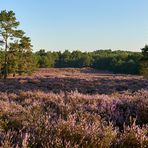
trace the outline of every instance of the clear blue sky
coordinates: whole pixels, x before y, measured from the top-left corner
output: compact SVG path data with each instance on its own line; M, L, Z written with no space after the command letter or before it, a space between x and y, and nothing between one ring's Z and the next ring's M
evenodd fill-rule
M13 10L16 14L17 19L21 22L21 27L31 39L34 46L34 50L44 49L49 50L61 50L68 49L73 50L80 49L78 50L88 51L100 49L107 49L109 48L114 50L116 49L137 51L147 43L148 45L148 0L0 0L0 10L6 9L7 10Z

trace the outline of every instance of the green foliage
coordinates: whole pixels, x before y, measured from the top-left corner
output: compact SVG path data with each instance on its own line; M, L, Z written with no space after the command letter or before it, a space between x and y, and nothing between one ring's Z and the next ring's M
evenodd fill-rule
M1 37L0 44L1 48L0 59L0 64L1 74L4 75L4 78L7 78L7 75L11 73L15 76L16 73L22 74L23 73L31 73L33 70L34 64L33 66L34 61L33 60L33 56L31 47L32 47L30 38L25 36L24 35L24 31L16 29L18 28L20 23L17 20L13 11L8 11L8 12L5 10L0 12L0 39Z
M145 47L141 49L142 51L143 56L141 60L140 67L140 73L146 77L148 77L148 45L145 45Z
M147 59L148 61L148 45L144 45L146 46L140 50L142 50L143 58L143 59Z
M35 53L34 56L36 57L37 67L42 68L46 68L55 67L56 61L58 58L58 53L56 52L46 52L44 51L46 50L42 49L41 50Z
M140 66L140 73L146 77L148 77L148 60L143 60L142 58Z
M0 45L1 49L0 56L0 64L1 74L6 78L8 74L12 73L14 75L17 73L21 74L26 73L30 73L36 68L46 68L57 67L61 68L70 67L78 68L87 67L91 67L96 69L103 70L111 71L115 73L136 74L140 73L146 76L148 75L148 44L142 50L142 54L139 52L117 51L113 51L109 49L107 50L99 50L92 52L82 52L78 50L71 52L69 50L65 50L63 53L59 52L47 52L43 49L35 53L32 53L32 47L30 38L25 36L23 31L18 29L20 23L17 20L13 11L9 11L3 10L0 14Z
M16 20L15 13L13 11L9 11L3 10L2 12L1 10L0 17L0 30L1 44L0 44L1 46L4 50L4 65L3 69L4 77L6 80L8 73L8 53L10 44L15 42L19 40L19 38L21 38L24 34L25 33L21 30L19 30L17 29L20 23Z
M36 51L35 55L37 62L38 67L43 68L57 67L61 68L70 67L79 68L86 67L90 67L101 70L106 70L111 71L115 73L137 74L139 73L139 62L142 56L142 54L137 52L119 51L104 50L100 50L92 52L83 52L76 50L78 51L69 52L71 51L65 50L63 53L59 52L45 52L45 50L41 50L37 52Z

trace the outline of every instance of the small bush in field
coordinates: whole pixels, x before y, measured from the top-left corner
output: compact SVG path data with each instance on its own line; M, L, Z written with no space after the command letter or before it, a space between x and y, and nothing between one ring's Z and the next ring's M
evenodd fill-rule
M130 127L125 127L124 132L123 134L120 134L120 138L118 140L118 142L117 142L115 147L122 148L126 148L124 147L129 148L133 147L136 148L147 148L148 146L148 136L147 138L148 134L147 136L148 132L148 127L145 127L141 128L138 126L134 124Z
M59 142L57 146L58 147L65 147L68 142L73 148L76 144L79 147L100 147L104 146L105 147L109 147L116 136L116 132L113 128L112 125L108 125L102 120L97 116L92 116L88 114L84 115L83 114L80 118L79 114L78 116L74 115L70 117L67 121L60 121L56 128L56 136L55 136L58 140Z

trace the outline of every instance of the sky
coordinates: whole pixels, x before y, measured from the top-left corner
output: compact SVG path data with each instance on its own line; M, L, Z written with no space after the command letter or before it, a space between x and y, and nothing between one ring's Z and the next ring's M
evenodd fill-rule
M21 23L20 28L26 32L26 35L30 37L32 41L34 52L40 49L44 49L47 51L63 51L66 49L73 50L92 51L100 49L124 50L139 51L146 44L148 44L148 0L0 0L0 10L12 10L15 12L17 19Z

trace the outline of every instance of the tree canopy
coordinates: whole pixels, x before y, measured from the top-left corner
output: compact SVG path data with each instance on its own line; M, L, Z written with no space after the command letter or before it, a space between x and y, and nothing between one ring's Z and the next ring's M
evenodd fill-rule
M115 73L122 73L133 74L137 74L139 73L139 69L140 61L142 57L142 54L139 52L119 51L103 50L99 50L91 52L82 52L78 50L70 52L71 51L66 50L62 53L63 52L46 52L43 49L33 54L36 56L36 62L38 67L41 68L45 68L56 67L60 68L71 67L75 68L90 67L101 70L106 70L111 71Z
M1 51L3 51L3 53L1 55L1 64L0 69L1 67L1 72L6 80L7 76L9 73L13 73L15 75L16 72L25 70L26 69L30 69L30 67L28 67L31 63L31 56L30 56L32 52L31 47L32 47L30 38L25 36L25 32L23 30L19 30L18 28L20 24L20 22L16 20L15 13L12 11L8 11L4 10L0 12L0 43ZM26 64L29 63L30 61L30 64Z
M57 67L61 68L70 67L78 68L87 67L95 68L95 69L111 71L115 73L138 74L140 73L148 75L148 45L141 49L142 53L140 52L119 51L112 51L111 49L103 50L98 50L91 52L82 52L78 50L70 52L68 49L63 52L53 52L49 51L47 52L43 49L40 50L34 53L32 52L32 48L31 39L25 35L25 31L18 29L20 22L16 19L14 11L8 11L4 10L0 12L0 72L6 80L8 74L13 74L14 77L16 73L21 74L26 73L30 74L35 68L44 68Z
M140 73L145 76L148 77L148 45L145 45L145 47L141 49L143 56L141 60Z

